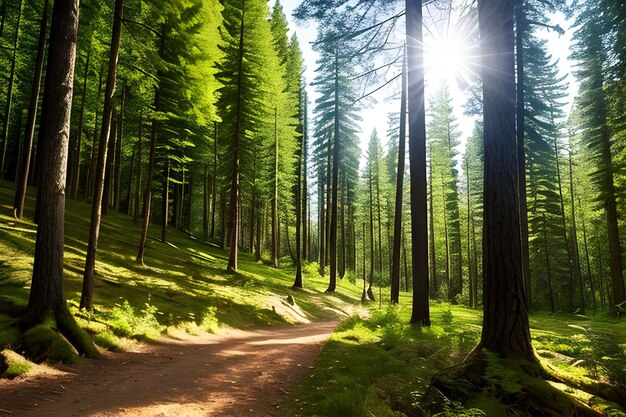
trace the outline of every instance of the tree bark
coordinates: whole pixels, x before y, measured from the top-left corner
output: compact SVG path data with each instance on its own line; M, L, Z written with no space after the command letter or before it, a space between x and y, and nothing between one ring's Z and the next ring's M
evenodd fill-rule
M428 265L427 194L426 169L426 136L424 94L423 37L422 0L406 0L406 36L408 63L408 92L410 180L412 247L412 273L413 291L411 323L430 326Z
M330 270L329 285L326 291L328 293L334 292L336 288L337 272L337 240L338 206L338 185L339 162L341 139L340 141L339 118L339 70L338 53L335 49L334 78L334 123L333 146L332 179L331 211L329 244L330 266Z
M166 154L165 157L163 175L163 180L162 197L161 201L162 205L161 242L166 242L167 232L167 228L169 221L169 175L170 171L169 158Z
M475 353L484 348L505 357L518 357L535 360L530 337L527 304L522 262L519 212L515 120L515 95L513 13L514 0L480 0L478 4L482 54L484 140L484 208L483 243L483 290L484 310L482 336Z
M29 319L35 322L43 320L48 315L56 316L67 311L63 288L64 221L65 205L65 189L69 133L79 12L79 0L56 0L53 7L50 42L42 107L41 126L39 140L46 158L42 158L40 187L41 191L41 205L47 208L39 213L32 280L26 315Z
M524 0L517 0L515 11L516 35L516 61L517 81L516 92L517 96L516 107L516 125L518 181L520 223L522 271L527 302L530 306L531 300L531 283L529 261L528 220L527 212L526 171L525 140L525 91L524 68L524 56L523 41L527 27L526 17L523 5Z
M87 84L92 47L91 42L87 54L82 84L81 101L79 112L78 127L77 125L75 146L71 151L73 155L72 162L70 165L71 183L71 198L76 199L78 194L80 181L80 157L82 142L84 119L84 113L86 101L87 89Z
M104 185L104 165L107 158L107 143L109 138L112 113L113 109L113 96L115 89L117 74L117 66L121 35L121 27L123 15L123 0L116 0L115 4L111 45L110 50L108 74L99 143L99 151L97 163L94 196L92 203L90 227L84 273L80 307L89 310L93 309L94 276L96 253L100 229L102 205L109 202L103 199Z
M32 150L32 144L34 135L41 82L46 41L48 17L48 9L49 1L45 0L40 23L39 33L32 86L24 139L20 166L17 181L17 186L14 204L14 216L19 219L23 218L25 198L27 189L28 180Z
M430 298L436 299L440 296L439 291L439 284L437 272L437 266L436 251L435 238L434 215L434 203L432 165L432 160L428 167L429 182L428 180L429 194L428 202L429 208L428 212L429 214L429 234L428 232L429 240L429 264L430 268L429 272L430 276Z
M272 237L271 241L272 263L274 268L279 268L279 251L278 246L280 238L278 231L279 224L278 217L278 154L279 150L277 132L277 109L275 106L274 111L274 158L273 181L272 215Z
M113 207L117 210L121 210L121 161L123 141L123 128L125 108L126 90L126 84L124 83L122 87L120 102L120 109L117 127L118 128L116 137L115 148L115 152L113 178L114 187L113 188Z
M243 80L244 40L244 31L245 27L244 23L245 13L245 1L242 1L242 10L239 40L239 50L237 80L237 90L235 126L231 141L232 163L231 179L230 202L229 232L230 236L229 242L230 250L227 270L232 272L237 271L239 230L239 209L240 165L239 148L242 112L242 92L241 92Z
M212 201L211 202L211 218L210 237L213 238L215 237L215 214L216 210L217 190L217 162L218 140L218 123L216 120L214 123L214 136L213 169L213 176L211 186Z
M391 303L399 304L400 278L400 264L402 237L402 218L403 196L405 162L406 122L406 92L407 86L406 61L406 57L403 57L402 84L400 114L399 141L397 171L395 197L394 224L392 261L391 282Z
M141 185L143 158L142 154L143 148L142 142L143 124L143 114L141 108L139 112L138 133L137 131L138 136L137 143L138 147L137 164L138 169L137 170L136 186L134 200L135 200L134 207L134 223L137 224L139 217L139 213L143 211L140 207L140 195Z

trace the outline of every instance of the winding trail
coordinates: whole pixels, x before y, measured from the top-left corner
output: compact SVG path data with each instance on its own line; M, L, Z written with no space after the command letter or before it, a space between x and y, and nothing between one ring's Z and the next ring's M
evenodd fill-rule
M218 335L187 336L181 339L166 338L149 345L142 345L134 351L107 354L105 358L77 365L59 367L64 373L60 375L31 377L9 381L0 381L0 416L40 417L99 416L175 416L179 417L214 416L273 416L282 414L281 402L286 398L289 390L310 373L322 344L331 334L337 324L336 320L309 324L251 331L231 330Z

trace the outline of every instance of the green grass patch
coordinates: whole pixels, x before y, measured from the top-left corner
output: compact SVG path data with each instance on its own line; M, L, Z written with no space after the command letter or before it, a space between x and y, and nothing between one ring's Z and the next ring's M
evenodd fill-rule
M318 358L313 375L302 383L291 396L288 415L301 416L326 416L349 415L357 416L400 415L423 416L420 401L432 378L437 372L461 362L476 345L480 337L482 316L480 311L445 303L431 302L432 325L428 328L409 325L411 296L407 293L401 293L401 304L394 307L385 304L379 309L378 302L370 304L371 317L352 316L340 324ZM531 318L531 331L534 343L543 361L571 379L600 380L623 385L626 362L625 352L626 323L601 313L596 316L551 315L544 313L532 313ZM464 405L452 402L444 403L444 411L440 416L487 416L510 415L514 410L500 402L498 398L482 397ZM524 383L542 390L546 383L541 380L533 381L519 380L518 374L494 359L487 370L490 383L506 392L515 392ZM571 390L570 394L607 415L623 415L619 409L581 391Z
M131 217L113 210L102 221L95 273L94 312L87 312L78 310L81 290L91 205L84 202L67 199L66 204L64 274L65 291L68 304L78 323L100 346L113 350L125 349L131 339L143 341L155 339L167 330L170 334L181 331L193 334L201 332L215 332L222 327L249 329L270 325L336 317L336 310L348 310L360 300L360 288L346 280L339 281L336 295L323 294L328 284L328 277L319 277L317 264L304 264L304 290L291 289L296 271L287 259L283 259L283 267L278 269L256 262L252 254L240 250L239 270L235 275L226 272L228 254L216 245L170 228L167 232L167 244L152 238L148 239L144 266L137 264L135 260L141 230ZM10 347L20 349L19 336L10 324L11 320L24 314L28 299L36 233L36 226L31 221L34 211L35 189L28 190L24 220L14 220L12 210L14 183L0 181L0 348ZM160 226L150 225L149 237L160 235Z

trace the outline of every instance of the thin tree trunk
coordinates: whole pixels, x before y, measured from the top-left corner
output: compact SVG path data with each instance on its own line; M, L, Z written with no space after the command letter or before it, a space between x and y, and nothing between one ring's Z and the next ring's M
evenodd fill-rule
M605 292L604 278L603 269L602 254L600 242L596 245L598 249L597 253L599 277L601 307L604 308L607 302L608 296Z
M341 175L342 179L341 195L340 199L341 209L341 226L340 230L341 234L341 248L340 246L341 255L338 269L340 280L345 276L346 266L346 238L345 209L345 191L346 187L345 182L345 176L342 171Z
M555 306L553 288L552 279L551 266L547 238L545 214L543 216L543 240L545 257L546 265L546 272L548 283L548 292L551 311L554 315L555 311Z
M104 150L99 147L99 153L104 152L106 162L103 173L104 177L104 185L102 201L102 215L108 216L111 199L112 181L114 166L113 156L117 131L116 126L116 120L115 110L113 109L112 117L108 127L109 135L113 135L113 138L107 137L108 147ZM95 186L94 190L93 199L96 199L98 191L98 177L100 174L96 169L94 181Z
M567 225L565 215L565 207L562 189L562 183L558 150L558 146L556 137L554 137L554 147L553 145L556 166L557 174L557 182L559 195L561 223L564 242L566 248L568 260L567 262L569 275L569 279L567 283L568 299L568 306L569 312L574 312L574 276L573 255L571 246L567 234ZM584 312L584 303L581 308Z
M471 247L470 229L471 225L471 216L470 193L470 175L469 170L467 167L465 171L466 171L467 195L467 248L468 282L469 307L473 309L476 305L476 301L473 297L474 293L474 285L472 264Z
M99 144L100 151L98 156L96 174L94 197L92 205L89 237L87 248L80 307L91 311L93 307L94 278L96 254L100 228L102 205L108 202L103 200L104 184L104 165L107 158L107 142L109 138L109 131L113 108L113 96L115 89L117 74L118 53L119 53L124 0L116 0L115 4L112 36L109 59L109 64L102 122Z
M369 220L370 242L370 270L369 281L368 285L367 292L368 299L374 301L375 299L372 288L374 279L375 267L375 252L374 229L373 200L373 180L372 178L371 165L368 169L369 197Z
M87 183L85 185L85 198L91 201L93 192L96 167L96 161L98 153L98 147L97 138L98 140L99 112L96 105L94 127L92 139L92 144L89 162L88 175L86 179ZM100 99L104 69L104 65L101 65L99 75L97 99L97 103L99 103Z
M339 67L337 50L335 50L334 75L334 123L333 146L332 183L331 209L330 230L330 243L329 247L330 257L330 274L329 285L326 291L328 293L334 292L336 288L337 272L337 234L338 212L338 184L340 148L341 145L339 125Z
M242 0L242 10L239 41L239 50L237 80L237 92L234 130L231 143L232 161L230 196L229 241L230 250L227 271L237 271L238 267L238 251L239 229L238 209L240 189L240 166L239 145L241 132L242 104L243 67L244 53L244 39L245 1Z
M73 155L70 171L72 183L71 186L71 198L76 199L78 194L80 181L80 157L82 145L82 141L84 120L84 113L86 101L87 89L87 83L89 70L92 46L91 41L88 49L82 85L81 100L78 124L76 132L76 139L74 148L71 151Z
M152 187L154 172L157 125L157 120L153 118L152 123L150 139L148 169L146 181L146 188L144 196L144 215L140 240L137 258L137 262L144 266L144 261L145 249L151 214L152 196ZM158 88L155 93L155 109L158 109L159 97Z
M271 241L272 263L274 268L279 268L279 253L278 244L280 237L278 231L278 176L278 154L279 150L277 132L277 108L274 108L274 158L273 181L272 217L272 237Z
M308 100L306 92L303 90L302 99L303 97L302 104L303 108L302 112L303 116L303 123L302 146L301 152L302 158L302 168L301 166L302 179L300 182L302 189L301 193L302 199L301 205L302 211L301 217L302 223L302 237L303 249L302 251L304 260L310 260L309 248L310 246L309 242L308 223L308 216L307 212L308 204L308 179L307 175L308 159L307 143L308 141Z
M210 237L213 238L215 237L215 217L217 194L217 162L218 140L218 123L216 120L214 123L214 147L213 158L213 174L211 186L212 203L211 212L211 218Z
M296 288L303 288L301 257L302 257L301 238L302 240L303 219L302 215L307 212L302 209L302 191L304 187L302 182L303 178L303 166L306 141L306 127L304 127L303 132L301 145L297 151L296 158L296 175L295 198L296 228L296 253L295 255L296 271L293 287ZM306 112L306 104L304 108Z
M203 180L203 229L202 227L203 232L203 236L205 239L208 237L209 227L209 212L210 206L209 181L208 164L206 164L204 169Z
M3 141L2 155L0 163L0 178L4 178L5 172L5 166L6 154L8 146L8 136L10 119L10 115L12 108L13 90L15 82L15 76L17 53L19 46L21 17L23 9L23 0L20 0L18 11L14 40L13 45L10 71L6 99L2 137Z
M142 108L139 112L138 135L138 165L136 183L135 197L134 214L134 223L137 224L141 210L139 201L140 201L141 180L142 176L142 146L142 135L143 125Z
M575 207L575 197L573 179L573 172L572 153L569 151L569 183L571 202L572 231L572 235L574 256L573 260L574 262L575 271L577 275L580 292L581 314L584 314L586 309L585 304L584 287L580 262L580 258L577 231Z
M48 12L49 1L45 0L40 23L39 34L35 63L35 67L31 89L31 94L21 158L21 162L17 180L17 186L14 204L14 216L19 219L23 218L25 198L27 189L28 180L32 150L32 144L34 135L39 97L43 67L47 32Z
M597 303L594 282L591 269L590 262L586 229L584 213L582 217L583 238L587 271L588 277L594 308L595 311L597 308Z
M429 259L430 271L429 269L430 277L430 298L436 299L440 296L439 292L439 284L437 272L436 247L435 242L434 211L434 203L432 165L432 160L428 167L429 181L428 180L429 196L428 200L429 208L428 212L429 216Z
M450 276L451 274L451 262L449 238L448 223L445 192L446 188L442 177L442 189L444 193L442 200L444 227L445 249L445 276L447 288L447 292L446 299L449 303L453 301L454 293L453 287Z
M124 83L122 87L120 107L120 111L118 121L117 139L115 143L114 173L114 183L115 185L113 189L113 206L116 210L120 210L121 204L121 161L123 141L123 125L125 108L126 90L126 84Z
M169 175L170 171L169 158L166 154L164 164L162 197L161 201L162 205L161 242L166 242L167 228L169 221Z
M131 215L133 208L133 187L134 177L136 169L137 161L138 144L135 144L131 155L127 186L126 191L127 198L125 208L126 206L125 215Z
M412 273L413 293L411 323L430 326L428 263L427 189L426 178L426 136L424 94L424 86L422 1L406 0L406 36L408 63L408 92L410 180L411 186L410 194L411 200Z
M320 168L319 181L319 190L318 194L319 206L318 238L319 258L318 256L319 264L319 272L321 276L324 276L325 270L325 229L325 213L324 208L325 178L323 172L324 168Z
M400 278L400 257L401 243L405 243L402 238L402 218L403 196L405 161L406 121L406 95L407 85L406 54L403 58L401 102L400 111L399 143L395 197L394 224L393 241L391 283L391 303L399 304Z

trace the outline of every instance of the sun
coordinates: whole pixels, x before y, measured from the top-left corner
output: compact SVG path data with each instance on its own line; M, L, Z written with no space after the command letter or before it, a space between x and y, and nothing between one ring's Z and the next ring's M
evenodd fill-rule
M449 33L448 36L437 37L425 40L424 56L425 70L425 75L427 79L442 82L453 82L461 78L465 78L469 75L470 71L468 64L469 60L468 48L464 44L463 40Z

